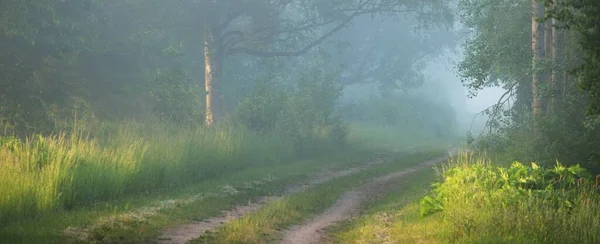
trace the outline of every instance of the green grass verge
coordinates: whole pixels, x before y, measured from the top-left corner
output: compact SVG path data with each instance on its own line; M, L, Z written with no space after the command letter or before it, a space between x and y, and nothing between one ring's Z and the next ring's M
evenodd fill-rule
M291 163L248 168L235 172L224 174L212 179L183 188L128 196L118 200L99 202L93 205L76 208L68 211L58 211L40 215L34 218L26 218L4 223L0 227L0 242L5 243L54 243L77 242L86 243L92 240L137 243L157 235L160 229L193 220L199 220L218 215L220 211L246 202L259 196L281 193L286 185L304 180L312 174L325 168L334 169L346 168L359 165L372 156L372 152L364 151L352 151L312 160L295 161ZM64 232L69 227L78 227L69 231L73 237L67 237ZM78 236L87 238L77 241Z
M393 162L379 165L373 167L354 174L338 178L309 189L306 191L287 196L275 201L270 202L264 207L258 211L237 220L229 222L224 226L213 233L209 235L201 237L193 241L193 243L268 243L279 238L280 230L308 219L315 214L320 213L333 204L346 191L356 186L363 184L376 176L406 168L417 164L440 155L447 152L444 150L437 150L433 149L428 151L419 153L413 153Z
M260 135L241 128L186 129L164 124L143 125L132 122L112 125L116 128L102 128L84 132L77 130L52 136L38 136L22 141L15 138L0 138L0 225L25 218L35 218L54 211L69 210L144 192L149 193L166 189L171 190L197 183L224 174L241 170L250 167L260 167L285 163L296 159L291 140L280 135Z

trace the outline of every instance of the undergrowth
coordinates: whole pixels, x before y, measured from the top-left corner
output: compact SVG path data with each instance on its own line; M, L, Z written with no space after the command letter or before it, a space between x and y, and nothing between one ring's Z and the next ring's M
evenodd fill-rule
M442 181L434 184L431 194L423 198L420 203L420 215L425 218L423 223L427 223L427 218L432 218L440 224L436 239L443 242L464 243L498 242L523 243L600 243L600 202L598 178L594 178L584 169L578 165L566 167L558 163L552 168L541 167L532 162L530 167L516 161L508 167L496 167L486 155L476 155L472 153L462 153L459 157L449 162L441 171Z
M598 178L594 178L578 165L567 167L557 163L555 167L544 168L533 163L529 166L516 162L504 166L492 161L486 154L462 153L439 169L440 181L433 184L433 190L424 183L435 178L433 171L424 170L417 173L414 178L398 184L397 190L382 200L374 200L359 217L329 230L335 243L600 243L600 198L598 194Z

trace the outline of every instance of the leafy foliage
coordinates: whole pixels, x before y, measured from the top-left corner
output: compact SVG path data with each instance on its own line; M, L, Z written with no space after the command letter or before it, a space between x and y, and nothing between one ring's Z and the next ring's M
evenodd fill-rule
M599 126L585 112L584 108L596 101L590 93L580 90L581 73L575 75L566 73L578 66L588 53L585 45L591 48L593 44L582 43L586 37L577 31L560 29L569 25L568 12L564 8L571 1L559 1L558 5L547 5L547 19L538 19L543 27L554 17L560 15L556 30L552 31L556 41L546 43L542 60L533 64L532 59L531 1L517 0L490 1L484 0L466 0L460 2L461 16L463 23L474 30L473 34L465 44L465 56L458 67L464 83L470 90L471 95L476 95L478 90L488 87L500 86L506 89L506 94L500 98L495 105L483 112L490 117L487 131L473 140L475 148L503 155L512 160L527 161L536 161L543 165L550 165L557 160L570 163L580 163L590 170L598 170L598 150L596 146L599 142L598 132ZM532 106L534 95L531 78L533 73L539 73L541 79L535 93L546 105L542 113L534 116ZM592 21L593 19L578 15L579 21ZM558 53L552 54L552 47ZM593 11L592 5L587 10Z
M197 84L191 80L184 70L177 69L165 72L157 71L156 84L152 87L153 91L151 91L152 96L155 100L153 111L159 118L171 123L190 126L201 124L203 120L202 108L204 104L203 97L203 90Z
M444 180L440 183L435 183L432 192L435 197L427 196L421 202L421 212L423 217L439 211L443 211L443 204L458 191L469 189L476 191L485 189L484 195L479 196L474 192L466 193L487 202L496 202L495 204L509 205L521 201L525 198L539 198L549 202L558 207L571 207L575 197L572 193L576 191L576 187L590 182L591 178L585 169L578 165L567 167L559 163L552 169L545 168L533 163L528 167L519 162L513 162L509 168L500 168L495 169L490 165L479 164L453 167L444 171L442 176Z
M551 0L545 0L546 6L554 6L548 11L547 18L554 18L562 22L559 27L574 31L579 34L577 41L582 50L583 55L582 60L582 64L573 70L578 77L581 89L588 92L590 99L590 103L588 109L588 113L593 116L600 116L600 77L600 58L598 54L600 51L600 27L598 23L600 23L600 2L591 0L563 0L559 1Z
M316 64L313 68L308 70L303 76L299 78L294 86L287 87L276 80L264 81L260 80L256 82L252 93L241 101L233 117L235 122L243 125L254 131L263 132L277 132L282 133L292 138L300 155L307 155L318 150L323 147L323 143L331 143L335 145L343 145L347 134L345 126L340 117L336 115L335 106L342 88L336 83L336 73L328 73Z
M516 242L594 243L600 238L600 234L597 229L591 227L598 223L600 198L598 194L600 188L587 171L579 165L565 166L557 162L551 169L532 163L530 167L516 161L507 167L495 167L487 156L463 153L446 165L441 173L441 181L433 184L431 194L422 199L420 205L421 217L442 215L442 227L448 232L442 234L451 242L473 242L497 240Z

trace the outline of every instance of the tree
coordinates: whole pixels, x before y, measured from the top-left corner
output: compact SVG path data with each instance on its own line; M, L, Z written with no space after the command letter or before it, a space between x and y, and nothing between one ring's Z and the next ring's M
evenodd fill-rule
M72 116L74 110L87 110L102 119L136 116L148 111L155 101L151 93L151 88L159 67L162 71L181 68L193 71L202 61L197 58L202 51L188 44L201 42L202 37L190 30L192 24L186 26L180 23L192 23L198 18L190 1L182 0L168 2L152 0L104 1L93 0L71 1L3 1L0 6L0 44L5 48L0 51L1 90L0 95L2 121L15 126L14 130L21 132L32 130L39 132L52 130L60 120ZM190 53L187 57L181 53Z
M439 14L447 11L445 1L371 0L356 0L351 1L343 0L314 0L310 1L290 0L263 0L259 1L237 0L227 0L225 1L202 1L201 6L203 19L204 37L204 55L206 102L206 123L209 127L214 123L214 119L222 113L219 103L221 99L219 92L224 61L228 56L240 53L264 57L285 56L298 56L307 52L321 43L338 31L348 26L352 20L359 16L364 15L409 13L432 14Z
M580 92L574 78L584 82L582 73L573 73L579 76L568 75L564 72L583 63L582 57L594 57L597 53L597 38L590 38L588 49L593 51L586 55L583 43L585 36L569 30L558 31L569 24L570 19L564 17L573 14L583 23L588 24L580 30L588 34L593 33L597 27L593 7L581 5L582 1L571 1L576 5L564 5L571 0L549 2L544 6L543 1L507 0L496 1L486 0L462 0L460 4L463 23L475 31L465 44L465 57L458 66L465 85L469 87L473 96L480 88L492 86L501 86L507 90L497 103L486 111L491 116L487 124L490 128L488 134L479 136L477 144L486 149L508 154L512 159L545 163L555 163L557 159L563 162L580 163L592 166L599 157L597 146L600 140L600 124L588 122L583 108L595 102L592 95ZM575 6L585 9L585 14L579 15L579 10L575 10ZM590 77L588 81L597 80L597 76ZM588 70L592 74L597 71Z
M531 2L523 0L460 0L459 5L461 20L465 27L472 31L463 46L464 50L464 58L458 63L457 68L463 84L469 91L469 96L473 97L477 95L478 91L487 87L501 87L507 91L495 105L482 112L488 114L491 118L487 125L491 125L499 121L494 121L506 114L502 111L512 101L511 108L507 115L512 118L512 123L520 124L529 123L529 115L532 110L532 38L531 27L532 23L531 10Z
M590 101L587 111L588 115L596 117L595 120L600 121L600 81L600 47L600 2L593 0L545 0L546 5L555 7L548 12L546 17L556 22L560 22L560 25L554 25L561 29L572 30L578 34L577 42L582 50L582 62L573 69L574 73L579 78L580 88L587 92L590 97ZM564 37L558 37L557 42L558 43ZM560 46L564 47L564 43Z
M82 81L73 71L75 67L74 60L75 54L69 51L83 46L80 37L91 34L88 30L79 26L78 20L87 19L79 13L89 7L89 4L81 3L69 5L62 2L45 0L41 1L3 1L0 6L0 43L3 47L0 51L0 105L0 111L2 122L15 125L14 131L21 132L34 128L47 129L52 122L48 115L53 109L55 104L64 105L74 102L70 99L72 94L81 94Z
M456 32L449 28L453 23L453 19L437 19L427 21L435 28L419 28L420 23L412 16L408 16L399 20L385 20L369 19L365 16L357 18L356 23L332 37L332 41L336 41L335 45L343 44L345 48L338 53L332 54L338 63L345 64L345 71L341 78L341 84L348 85L367 83L378 83L382 85L388 90L414 88L422 84L424 78L422 72L426 62L443 54L445 49L453 47L458 43L459 38Z
M536 0L531 0L532 18L532 26L531 30L532 36L531 41L532 45L533 63L532 92L533 99L532 106L533 110L532 111L534 116L539 116L545 108L545 104L540 91L542 84L541 78L542 76L540 70L535 66L542 62L541 61L545 51L544 47L545 41L544 36L545 28L543 23L540 23L540 21L544 16L544 7L543 3Z

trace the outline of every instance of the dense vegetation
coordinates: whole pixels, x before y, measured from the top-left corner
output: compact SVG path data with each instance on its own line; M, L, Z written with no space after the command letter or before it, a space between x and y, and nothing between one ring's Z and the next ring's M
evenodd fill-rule
M484 87L503 86L507 91L494 106L484 112L491 116L486 130L476 138L471 138L471 144L476 151L486 151L493 155L494 162L486 155L461 154L442 169L440 179L434 184L431 193L420 201L420 214L423 220L409 224L412 228L428 234L430 238L446 242L553 243L597 243L600 239L597 227L600 218L598 178L587 172L598 173L600 168L600 125L598 121L598 49L600 45L598 18L600 2L571 0L555 1L534 1L459 1L463 23L475 31L464 45L466 55L458 67L464 83L475 93ZM428 229L433 225L438 226L438 230Z
M600 140L600 128L595 107L598 100L596 88L598 84L597 68L598 28L596 18L599 6L596 1L460 1L462 23L475 30L464 46L466 55L458 67L464 82L475 95L479 89L492 86L500 86L506 88L506 94L493 106L485 112L491 116L488 125L489 129L477 137L476 148L504 154L508 159L526 162L534 161L548 165L558 160L566 164L580 163L596 173L598 168L598 144ZM532 17L532 7L537 15Z
M568 167L558 164L551 168L540 167L533 162L530 167L515 161L508 167L496 167L486 156L463 153L456 160L450 161L442 173L442 181L435 184L431 196L427 196L421 201L420 212L422 217L441 211L441 216L436 216L445 231L442 235L446 240L453 242L506 242L529 243L595 243L599 241L600 233L594 226L598 226L600 217L598 182L584 169L577 165Z
M353 220L333 230L332 237L339 243L593 243L597 243L600 236L598 229L600 214L598 177L594 177L579 165L565 166L558 164L551 167L540 166L534 163L526 165L519 162L505 162L494 160L484 153L462 152L440 168L436 179L436 172L432 169L420 171L414 176L399 182L400 187L382 199L376 199L367 205L364 216ZM433 190L429 182L435 179Z

